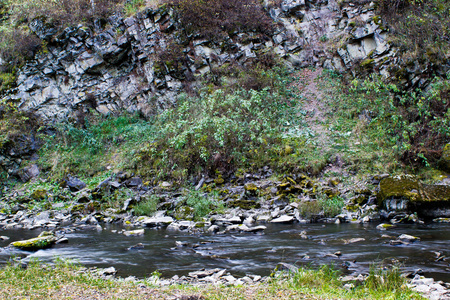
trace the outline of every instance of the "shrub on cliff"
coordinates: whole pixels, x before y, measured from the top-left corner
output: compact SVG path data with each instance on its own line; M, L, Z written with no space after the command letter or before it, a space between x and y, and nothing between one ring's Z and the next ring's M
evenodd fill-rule
M265 12L259 1L253 0L211 0L207 1L203 0L165 0L166 3L174 6L179 15L180 21L188 35L198 35L205 38L217 40L226 36L226 34L236 34L244 31L248 32L251 31L266 34L271 31L272 22Z
M158 117L157 126L160 130L155 139L141 147L136 157L139 166L147 161L152 168L161 171L158 175L163 177L170 174L180 178L185 178L189 175L202 173L206 170L211 172L218 171L225 173L235 170L237 166L256 165L269 158L269 153L279 141L283 132L283 127L290 114L284 115L289 108L289 102L279 94L270 92L267 88L260 91L240 89L229 95L222 90L216 90L209 94L205 93L199 98L184 97L179 99L177 107L165 111Z
M448 65L450 57L449 42L450 44L450 2L446 0L380 0L377 2L378 8L378 12L389 26L391 34L390 38L394 45L400 48L401 52L397 55L402 58L407 66L412 69L416 68L420 66L426 76L421 76L424 78L437 74L442 76L443 66ZM395 74L401 78L407 74L400 66Z
M397 158L412 167L431 165L437 161L441 155L443 146L450 141L450 77L446 79L435 78L427 91L416 90L412 91L400 91L396 85L386 83L378 76L372 76L363 80L354 79L350 85L344 85L337 96L334 108L338 116L344 116L358 122L353 131L357 130L359 136L363 132L371 137L371 143L377 149L392 148Z

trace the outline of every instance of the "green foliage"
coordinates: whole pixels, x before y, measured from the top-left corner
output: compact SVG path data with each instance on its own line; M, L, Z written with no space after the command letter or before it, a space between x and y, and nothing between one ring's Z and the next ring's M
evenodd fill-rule
M427 91L418 90L408 91L402 91L394 84L383 81L381 77L371 76L363 80L354 79L349 86L344 86L337 90L336 97L332 103L336 118L331 128L335 130L335 135L344 139L353 136L367 158L368 165L380 162L379 164L392 165L394 158L401 160L411 167L435 163L443 146L450 141L450 100L449 96L450 86L449 79L435 79ZM381 163L380 159L384 159L386 163ZM372 152L372 156L366 156Z
M205 297L209 299L241 299L242 295L251 294L254 299L354 299L425 299L418 294L413 292L405 286L388 291L369 287L364 283L351 289L345 289L342 282L338 280L339 273L331 267L323 266L317 270L302 268L297 273L279 276L257 285L224 286L220 285L181 285L151 289L150 293L146 293L136 287L143 284L152 285L152 279L130 282L122 280L109 280L101 279L93 273L86 272L85 268L66 260L57 259L54 265L47 265L32 259L28 264L27 268L22 268L20 263L14 262L2 267L0 271L0 293L18 298L29 297L36 299L55 299L61 297L62 289L66 298L78 298L81 294L85 298L94 298L101 294L103 299L143 299L154 298L163 299L173 296L174 288L184 295L196 295L191 298ZM157 277L162 276L157 270L150 275Z
M155 195L151 195L151 196L147 198L142 200L137 204L133 207L135 215L142 216L149 216L153 214L157 209L157 206L159 202L159 198Z
M193 208L194 216L194 220L199 220L213 211L222 211L224 207L224 204L218 200L218 197L214 197L214 195L204 195L201 191L189 190L188 189L185 202L189 207Z
M301 202L299 206L299 211L300 215L307 218L311 218L319 216L329 217L333 217L341 213L344 206L344 199L338 196L332 197L328 197L325 195L321 195L318 200L309 201L305 202Z
M251 0L211 0L207 1L201 0L165 0L164 2L174 6L179 15L180 21L188 35L197 35L214 40L218 40L230 34L236 34L240 32L245 32L254 31L260 33L267 34L272 30L271 26L272 21L266 14L263 7L259 1Z
M338 196L333 196L335 197L324 197L326 198L320 200L320 204L322 207L324 216L327 217L333 217L341 213L342 209L344 206L344 199Z
M209 170L222 169L226 171L234 169L235 165L245 165L256 162L260 152L263 154L274 146L280 138L286 118L285 114L289 104L282 96L267 89L260 91L239 89L232 94L227 94L222 90L217 90L209 94L205 93L199 98L180 97L176 108L170 109L163 112L158 119L159 134L153 143L142 148L140 154L143 159L148 159L152 162L153 166L168 171L175 167L184 169L189 173L196 173L204 169Z
M434 75L435 70L439 69L440 65L444 65L448 59L449 51L448 43L450 39L450 20L448 17L450 14L450 2L446 0L397 0L393 1L389 0L378 0L378 11L387 22L395 34L391 38L394 44L399 47L401 51L400 55L410 68L417 64L425 68L429 74ZM430 63L437 67L435 69L427 67ZM403 77L399 68L398 76Z
M126 114L119 116L111 116L105 117L93 115L89 118L82 120L83 124L77 124L67 123L57 124L55 128L57 133L52 136L46 135L42 135L42 139L46 141L43 147L40 149L41 163L44 168L52 171L54 177L61 178L70 173L90 177L105 173L108 167L112 166L117 167L117 161L124 162L129 155L128 151L136 147L153 136L152 132L153 128L150 123L136 116Z
M147 1L145 0L133 0L129 1L126 1L124 5L124 8L126 15L131 16L135 14L145 7Z
M397 290L401 290L406 282L405 278L401 276L400 270L398 266L394 266L390 268L383 268L379 266L372 265L370 269L369 274L365 282L365 286L370 289L385 292L394 292Z
M390 269L383 270L376 267L372 267L369 275L365 281L361 283L354 283L354 287L350 289L346 289L343 287L345 283L339 280L341 272L335 269L331 266L324 265L317 270L313 270L305 268L300 268L297 272L290 274L290 278L289 282L291 287L303 293L308 293L312 291L328 299L334 298L345 299L422 299L422 297L408 289L405 284L405 280L401 275L398 268L394 267Z

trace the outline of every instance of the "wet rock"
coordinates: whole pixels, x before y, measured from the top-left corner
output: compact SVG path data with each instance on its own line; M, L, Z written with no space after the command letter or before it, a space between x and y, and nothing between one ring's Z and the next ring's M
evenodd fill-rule
M242 231L249 232L255 233L264 231L267 227L266 226L260 225L261 226L249 227L247 228Z
M416 212L421 216L432 217L446 217L450 216L450 186L444 185L426 185L419 182L416 177L409 175L403 175L399 176L392 176L382 179L379 184L379 191L377 195L378 204L389 210L410 210Z
M433 219L433 222L442 223L450 223L450 218L437 218Z
M144 229L138 229L136 230L129 231L125 231L122 233L126 236L139 236L144 235L145 231Z
M450 143L448 143L444 146L441 158L439 161L439 166L442 170L450 173Z
M146 226L152 227L161 226L166 226L174 222L174 219L172 217L166 216L162 216L164 217L156 217L150 218L146 218L141 222Z
M44 249L50 247L54 244L55 244L58 239L55 235L54 233L43 231L38 237L26 240L19 241L13 242L10 245L23 250L27 250L31 251L35 250Z
M69 175L65 180L66 186L73 192L79 191L86 187L86 184L82 181L76 177Z
M144 249L144 245L142 243L138 243L138 244L131 246L128 248L126 249L129 250L133 250Z
M117 272L117 271L114 267L110 267L108 268L102 269L98 271L98 275L101 276L115 275Z
M216 233L220 230L219 226L215 225L213 225L209 227L207 231L211 233Z
M398 237L399 240L414 241L420 240L420 238L406 234L403 234Z
M272 223L290 223L294 222L295 218L292 216L284 215L282 216L277 218L270 221Z
M353 239L345 240L344 241L345 244L350 244L364 241L367 239L363 238L351 238Z
M281 262L277 264L275 268L276 271L286 271L294 273L297 273L298 271L298 267L294 266L294 265L282 262Z
M58 239L55 243L56 244L64 244L69 243L69 242L68 238L63 237L63 238Z
M388 243L391 245L395 245L393 246L400 245L408 245L409 243L409 241L401 240L392 240Z
M225 272L225 270L223 269L216 268L214 269L205 269L189 273L189 277L196 278L201 278L213 275L213 274L221 272Z
M388 230L386 229L394 228L395 226L395 225L384 223L378 225L375 227L379 230Z

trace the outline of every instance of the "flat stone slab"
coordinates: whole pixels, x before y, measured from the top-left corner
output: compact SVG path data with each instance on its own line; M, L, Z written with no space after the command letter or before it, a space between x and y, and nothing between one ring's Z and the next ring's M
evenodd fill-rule
M161 226L167 225L171 224L174 220L172 217L166 216L166 217L148 218L142 221L143 224L150 227Z
M272 223L292 223L294 220L295 219L294 216L282 215L284 216L281 216L277 218L270 221Z

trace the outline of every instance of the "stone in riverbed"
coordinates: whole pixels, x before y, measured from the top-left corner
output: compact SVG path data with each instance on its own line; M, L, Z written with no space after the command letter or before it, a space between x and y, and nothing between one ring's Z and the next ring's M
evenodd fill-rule
M365 241L365 238L351 238L353 239L345 240L344 239L344 243L347 244L357 243L358 242Z
M55 235L54 233L43 231L38 237L26 240L19 241L13 242L10 245L23 250L31 250L29 251L43 249L50 247L54 244L55 244L58 239Z
M145 231L144 229L138 229L136 230L129 231L125 231L122 233L126 236L139 236L144 235Z
M248 227L242 231L255 233L263 231L268 227L261 225L260 226Z
M174 221L172 217L166 216L162 217L159 217L147 218L142 221L142 225L143 224L150 227L163 226L169 225L170 224Z
M395 227L394 225L385 223L383 223L376 226L376 228L380 230L385 230Z
M398 239L401 240L413 241L420 240L420 238L406 234L403 234L399 236Z
M379 184L379 190L377 197L379 206L385 207L388 211L395 210L405 211L405 210L417 212L419 216L436 218L437 217L450 217L450 185L429 185L420 183L418 179L414 176L408 175L401 175L399 176L390 176L382 179Z
M138 243L138 244L131 246L128 248L127 249L127 250L131 250L144 249L144 245L142 243Z
M270 221L272 223L291 223L293 222L295 218L293 216L283 215L279 217Z

